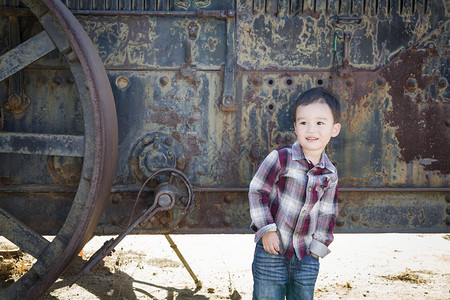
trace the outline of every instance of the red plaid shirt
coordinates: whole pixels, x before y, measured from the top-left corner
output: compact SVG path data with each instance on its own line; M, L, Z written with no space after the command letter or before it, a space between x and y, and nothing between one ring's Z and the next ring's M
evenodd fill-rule
M250 184L249 193L250 212L252 220L252 229L256 231L255 238L256 243L265 233L276 230L280 238L280 252L286 257L291 258L295 250L297 257L302 258L312 252L322 257L330 252L328 245L333 241L333 231L337 214L337 188L338 178L337 171L324 152L319 163L315 167L307 160L298 142L292 145L272 151L265 159L259 167Z

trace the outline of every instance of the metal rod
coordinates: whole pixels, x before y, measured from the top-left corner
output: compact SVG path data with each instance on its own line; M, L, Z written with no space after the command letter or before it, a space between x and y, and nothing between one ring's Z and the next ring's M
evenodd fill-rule
M200 288L202 287L202 283L196 276L183 256L177 246L174 242L172 238L167 234L164 234L165 237L169 243L172 249L174 250L178 257L180 259L184 266L187 270L194 281L197 287Z

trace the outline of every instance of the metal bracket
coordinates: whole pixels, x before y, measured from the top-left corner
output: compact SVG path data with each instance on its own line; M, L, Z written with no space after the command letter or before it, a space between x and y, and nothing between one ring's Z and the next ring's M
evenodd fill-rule
M238 108L237 102L235 96L235 91L234 87L235 79L235 17L234 19L235 13L232 9L227 12L226 24L227 30L227 45L225 67L224 71L223 90L220 106L223 111L236 111Z

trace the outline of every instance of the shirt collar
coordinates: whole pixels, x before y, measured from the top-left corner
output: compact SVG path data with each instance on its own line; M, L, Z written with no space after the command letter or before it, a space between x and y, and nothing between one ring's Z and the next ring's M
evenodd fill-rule
M333 165L324 151L321 156L321 158L319 162L315 167L326 169L333 173L336 173L337 171L334 165ZM296 141L292 146L292 159L295 160L299 161L303 159L308 160L305 155L298 141Z

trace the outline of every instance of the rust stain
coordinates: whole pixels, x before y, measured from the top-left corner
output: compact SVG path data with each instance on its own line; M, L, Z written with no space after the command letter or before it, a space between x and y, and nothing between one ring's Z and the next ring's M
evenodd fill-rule
M11 178L10 177L0 176L0 183L3 185L10 185L14 184L15 181Z
M424 74L422 64L426 63L428 59L439 55L436 47L431 44L426 48L418 49L414 48L400 54L395 60L382 70L382 75L390 85L389 93L392 97L393 110L385 114L390 126L397 127L396 135L403 160L407 163L417 160L427 159L428 164L424 164L424 170L437 171L446 174L450 173L450 162L448 158L448 134L445 122L449 115L448 106L443 104L448 102L448 99L444 99L440 96L434 99L430 94L425 92L425 88L438 82L437 76ZM405 92L412 89L412 85L416 86L415 93Z
M191 157L198 156L202 155L204 146L206 142L202 137L197 136L192 133L180 134L176 132L174 133L173 133L172 137L177 140L183 145L183 149L185 150L185 157L189 158Z
M150 111L150 119L152 122L170 127L176 127L183 122L184 118L184 115L179 114L172 109L168 107L151 107L149 111Z

